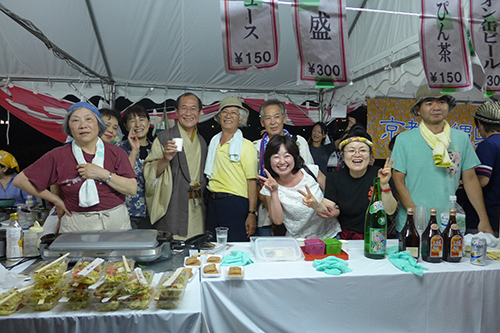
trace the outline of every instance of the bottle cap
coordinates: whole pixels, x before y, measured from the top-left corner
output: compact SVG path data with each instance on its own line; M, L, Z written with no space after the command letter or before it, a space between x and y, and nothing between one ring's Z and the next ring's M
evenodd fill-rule
M15 213L11 213L10 215L10 219L13 220L18 220L19 218L18 214L16 211Z
M450 195L449 199L450 197L450 201L455 201L456 203L457 199L456 195Z
M456 208L450 208L449 213L451 215L456 215Z
M407 215L413 215L414 213L414 208L410 207L408 208L407 209Z
M437 215L437 209L435 208L431 208L430 211L430 215Z

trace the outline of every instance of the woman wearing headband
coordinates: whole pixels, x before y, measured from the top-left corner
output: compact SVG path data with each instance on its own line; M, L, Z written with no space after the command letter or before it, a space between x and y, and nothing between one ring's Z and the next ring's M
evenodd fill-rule
M79 102L69 108L63 123L63 132L75 139L70 143L54 149L46 154L18 175L14 181L14 185L38 197L48 200L55 205L60 221L60 227L59 232L130 229L130 222L127 209L124 203L126 195L135 195L137 186L136 176L124 151L119 147L103 142L99 137L104 133L106 126L97 108L87 102ZM59 190L54 193L45 189L53 185L59 185Z
M13 185L13 181L19 172L19 166L16 160L13 155L4 150L0 150L0 181L1 185L0 192L0 199L16 199L16 203L24 204L28 194L20 189Z
M336 204L341 212L338 218L342 228L341 239L363 239L365 214L371 198L373 187L373 179L379 176L381 184L382 201L387 214L392 215L396 213L397 201L393 195L394 187L391 176L392 161L386 160L384 167L380 169L369 164L372 154L372 143L369 136L362 125L356 123L351 129L347 138L340 142L339 147L342 153L345 166L337 172L332 173L328 175L325 191L325 197L333 202L326 206L332 211ZM318 214L323 217L328 217L327 211Z

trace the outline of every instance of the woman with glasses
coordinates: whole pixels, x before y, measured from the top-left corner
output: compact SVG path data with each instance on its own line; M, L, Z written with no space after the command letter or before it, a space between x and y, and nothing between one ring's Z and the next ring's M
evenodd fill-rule
M356 123L351 129L349 134L339 145L345 164L344 168L328 175L325 191L325 197L333 202L327 204L328 210L317 214L325 218L332 214L336 205L340 211L338 218L342 228L341 239L363 239L365 214L371 198L373 189L373 178L380 177L382 200L387 215L395 215L397 208L397 201L393 194L395 188L391 178L392 161L386 160L384 167L380 169L369 164L372 154L372 143L363 126Z

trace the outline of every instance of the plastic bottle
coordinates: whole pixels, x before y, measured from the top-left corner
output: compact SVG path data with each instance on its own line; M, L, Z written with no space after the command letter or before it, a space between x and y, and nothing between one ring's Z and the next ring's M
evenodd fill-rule
M23 249L25 257L35 257L39 255L40 236L43 231L43 226L42 228L37 220L34 225L35 226L30 227L28 232L24 232L23 243Z
M22 250L22 229L19 223L19 218L18 213L12 213L10 216L10 223L8 228L6 228L6 256L8 261L14 261L12 262L19 261L21 258L23 253Z
M460 232L465 235L466 228L466 217L465 212L461 206L457 202L457 198L454 194L449 197L450 201L441 211L441 216L440 231L443 232L447 225L449 220L449 210L452 208L456 209L456 219Z
M34 201L32 195L27 195L26 203L26 207L31 210L32 207L34 207Z

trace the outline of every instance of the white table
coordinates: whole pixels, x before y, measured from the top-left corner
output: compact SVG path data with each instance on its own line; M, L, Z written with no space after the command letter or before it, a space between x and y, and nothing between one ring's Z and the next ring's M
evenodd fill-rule
M211 332L420 332L500 332L500 318L497 313L500 308L500 262L489 261L486 266L473 266L466 257L459 263L454 264L445 262L435 264L419 261L422 265L429 268L422 277L400 271L390 263L388 259L378 260L366 259L363 254L363 241L349 241L349 267L354 271L338 276L330 276L313 268L311 262L298 262L256 263L245 267L245 278L240 281L229 281L224 278L201 278L202 309ZM249 243L236 243L233 249L251 252ZM393 240L389 245L397 244Z
M200 287L199 274L187 286L184 296L177 309L169 310L157 309L156 304L151 303L150 308L143 310L135 310L123 309L113 312L99 312L90 308L77 311L68 311L60 304L50 311L44 312L35 312L27 309L26 307L7 317L0 317L0 331L5 333L16 332L73 332L90 333L107 332L111 333L118 332L125 333L137 332L141 333L156 332L209 332L204 317L201 312Z

